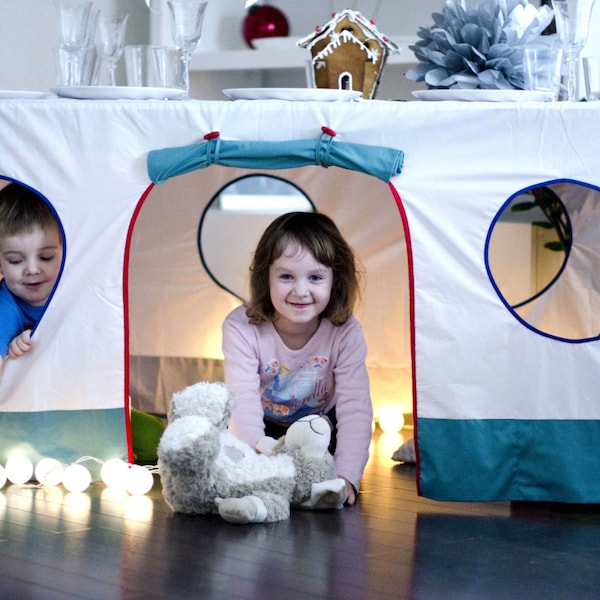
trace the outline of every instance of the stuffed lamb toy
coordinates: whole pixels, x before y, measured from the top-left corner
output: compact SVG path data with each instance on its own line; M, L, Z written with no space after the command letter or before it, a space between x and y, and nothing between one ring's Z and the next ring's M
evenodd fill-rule
M158 463L165 500L175 512L194 514L218 514L227 521L240 524L278 521L289 518L291 506L310 509L341 508L345 499L345 481L337 477L333 458L328 451L332 428L326 418L313 415L301 419L289 427L285 436L276 441L266 437L259 446L264 453L259 453L228 431L227 425L235 404L232 393L225 384L200 382L173 395L168 415L168 424L158 446Z

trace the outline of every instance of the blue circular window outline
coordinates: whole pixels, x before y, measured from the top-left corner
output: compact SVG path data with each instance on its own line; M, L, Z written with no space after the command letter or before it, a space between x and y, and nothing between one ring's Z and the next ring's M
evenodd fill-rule
M270 181L277 186L282 186L289 189L294 195L303 199L305 206L303 210L307 210L314 213L317 209L313 201L301 187L291 180L284 177L275 175L270 172L254 172L238 176L228 181L217 190L203 209L199 222L196 237L198 254L202 265L204 269L211 279L217 286L242 302L247 301L243 296L222 282L217 274L207 260L203 242L203 238L202 234L204 229L209 211L220 202L220 199L225 191L241 185L243 187L248 183L258 181ZM273 214L271 219L275 219L277 215Z
M517 309L526 305L538 299L545 294L561 279L569 265L573 244L577 241L573 239L573 230L567 201L559 198L568 228L569 234L568 245L564 248L565 256L560 268L547 284L545 285L532 296L512 305L506 298L495 278L490 263L490 245L495 228L507 209L517 198L535 190L559 184L570 184L592 190L600 194L600 187L582 181L571 179L556 179L538 183L524 188L511 195L502 205L491 222L486 237L484 251L484 261L489 280L501 301L514 318L527 328L537 334L548 338L569 343L584 343L600 339L600 334L578 338L565 337L537 328L517 313Z

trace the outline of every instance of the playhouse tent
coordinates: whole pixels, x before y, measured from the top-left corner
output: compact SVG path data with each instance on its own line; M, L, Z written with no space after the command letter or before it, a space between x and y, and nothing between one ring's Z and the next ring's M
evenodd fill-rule
M0 102L0 176L29 184L52 203L61 219L66 241L66 263L54 295L35 333L35 353L2 365L0 375L0 462L14 449L36 458L45 454L68 462L88 453L102 459L129 454L127 439L131 354L146 374L145 360L154 360L157 374L165 363L197 359L216 369L218 343L207 346L223 315L238 302L202 272L196 237L201 212L215 192L231 179L244 174L233 167L210 166L152 185L147 166L149 151L201 144L205 135L219 129L224 140L279 142L320 139L323 125L337 133L336 141L404 151L404 166L387 187L380 179L336 166L310 166L286 174L339 223L366 265L367 289L359 315L367 330L371 369L412 370L420 492L428 497L461 500L544 500L574 502L600 502L600 455L595 451L600 430L600 405L596 400L600 355L596 337L575 341L546 335L522 322L500 297L488 270L486 250L489 231L509 197L532 187L576 180L596 192L600 185L597 148L600 107L595 103L403 103L374 101L357 103L96 101L48 100L8 100ZM598 246L584 238L578 217L574 218L573 265ZM582 313L596 306L595 277L577 283L590 299ZM163 379L165 394L151 397L148 406L163 409L168 387ZM385 401L398 400L383 376Z

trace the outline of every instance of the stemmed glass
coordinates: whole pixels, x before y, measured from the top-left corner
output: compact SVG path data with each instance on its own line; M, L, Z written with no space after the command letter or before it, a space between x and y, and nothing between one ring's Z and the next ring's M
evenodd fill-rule
M552 0L557 32L562 44L564 54L567 64L567 101L576 101L576 86L581 52L588 38L590 18L594 0Z
M58 73L61 85L89 85L91 74L91 68L93 61L93 44L97 13L93 8L93 0L53 0L56 8L59 38L59 47L56 51Z
M173 42L182 54L183 68L184 88L187 96L189 90L189 66L192 54L196 48L200 40L203 20L207 4L207 0L167 0L167 4L170 11Z
M68 51L79 50L84 47L88 40L90 17L91 19L93 0L54 0L57 11L60 47Z
M98 55L97 68L100 68L102 64L106 64L109 80L109 85L116 86L115 74L116 66L124 51L126 26L129 15L120 16L115 14L104 15L100 14L97 26L96 37L96 51Z

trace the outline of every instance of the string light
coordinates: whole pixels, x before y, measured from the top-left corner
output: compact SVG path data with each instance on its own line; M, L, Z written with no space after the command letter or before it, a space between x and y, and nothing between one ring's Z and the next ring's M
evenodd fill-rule
M116 490L125 490L127 486L127 481L129 473L129 465L121 459L115 458L105 462L100 471L100 477L107 487Z
M149 492L152 487L154 482L152 474L149 470L139 465L134 465L130 468L126 489L132 495L143 495Z
M64 468L62 464L57 460L50 458L42 458L37 464L34 471L35 479L41 484L50 487L58 486L63 481Z
M14 454L9 457L5 466L6 476L9 481L14 484L24 484L31 480L34 470L32 462L25 456L21 454Z
M397 433L402 430L404 423L404 416L402 412L402 407L399 405L388 405L380 409L379 416L379 426L384 433Z
M125 497L146 495L152 488L154 483L153 473L158 473L158 466L142 466L128 463L117 458L105 461L89 456L82 457L70 465L65 465L55 459L47 457L40 459L34 468L32 462L25 455L16 453L9 457L4 467L0 464L0 488L5 486L7 479L11 484L26 485L35 478L38 487L52 488L62 484L67 491L76 494L83 492L92 484L92 476L90 470L81 463L88 461L94 461L102 465L100 472L100 478L109 490L125 494Z
M63 475L62 482L65 488L70 492L82 492L86 490L91 483L92 479L90 472L86 467L78 463L74 463L65 468Z

